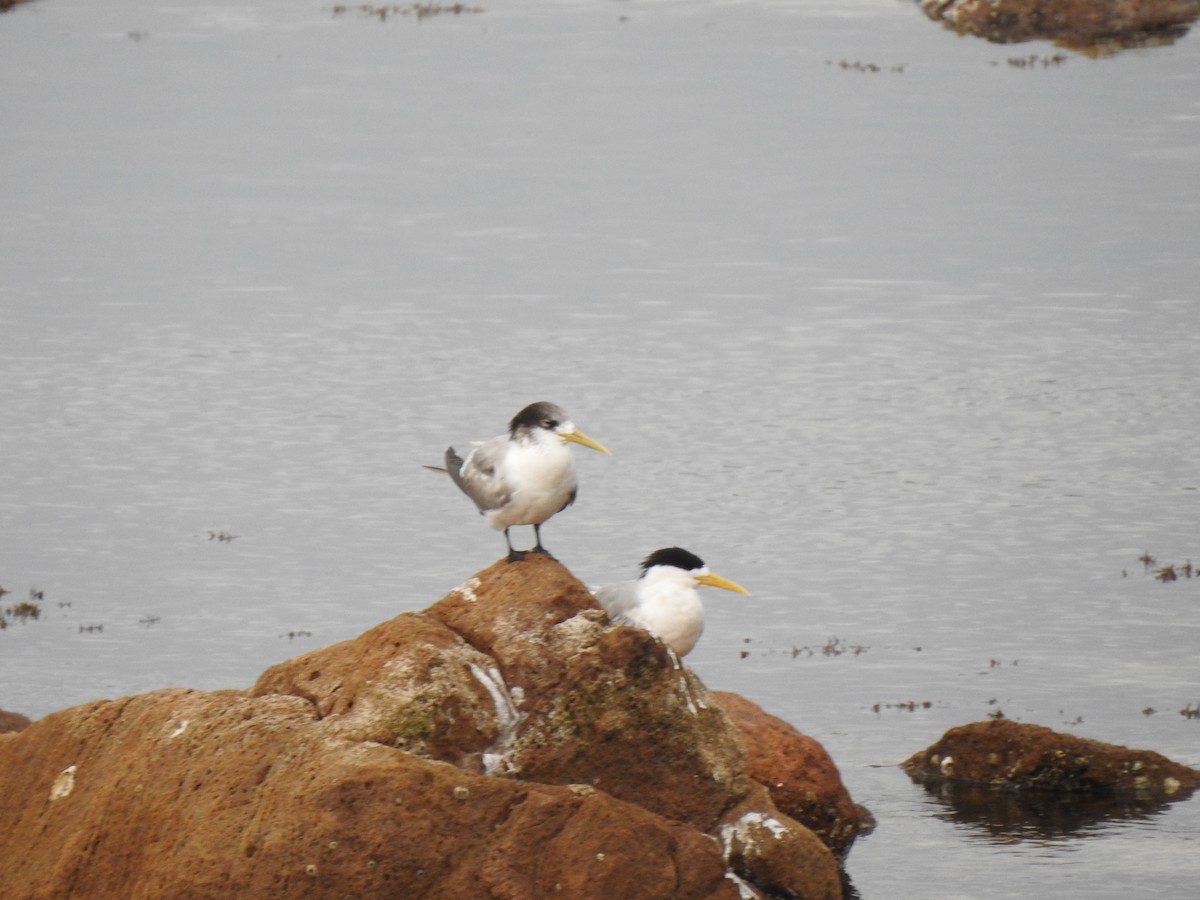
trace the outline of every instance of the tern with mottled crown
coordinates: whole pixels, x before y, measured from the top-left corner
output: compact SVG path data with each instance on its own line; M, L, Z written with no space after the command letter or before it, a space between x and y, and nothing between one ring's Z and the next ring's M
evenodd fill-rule
M491 527L504 532L510 562L518 561L528 552L550 555L541 544L540 525L573 503L577 494L575 462L566 442L576 443L611 456L605 447L576 428L564 411L555 404L543 401L527 406L515 415L509 425L509 432L477 445L463 460L451 446L445 453L445 468L427 467L446 472L454 482L476 505ZM533 525L536 545L529 551L517 551L512 545L508 529L515 525Z

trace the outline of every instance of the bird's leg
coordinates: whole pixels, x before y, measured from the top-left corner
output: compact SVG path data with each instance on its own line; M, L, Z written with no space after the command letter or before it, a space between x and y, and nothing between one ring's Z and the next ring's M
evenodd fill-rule
M555 557L551 554L542 546L540 536L540 523L533 525L535 536L535 545L530 552L535 552L545 556L553 560Z
M509 553L508 554L507 561L510 563L519 561L523 559L525 555L525 551L518 551L513 548L509 535L509 529L505 527L504 534Z

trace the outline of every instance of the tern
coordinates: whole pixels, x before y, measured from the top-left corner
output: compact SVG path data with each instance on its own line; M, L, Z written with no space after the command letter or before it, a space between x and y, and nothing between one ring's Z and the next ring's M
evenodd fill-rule
M744 594L750 594L745 588L710 571L700 558L684 549L674 547L655 550L642 563L642 575L636 580L603 586L594 591L596 598L615 622L642 628L657 636L681 657L691 651L702 634L704 623L704 610L697 589L698 585L708 585Z
M576 443L611 456L605 447L579 430L559 406L543 401L526 406L511 419L508 433L479 444L463 460L452 447L446 449L444 470L454 482L476 505L491 527L504 532L510 563L522 559L526 552L535 552L550 556L541 543L540 525L574 502L577 494L575 464L566 442ZM517 551L513 547L508 530L515 525L533 525L536 543L531 551Z

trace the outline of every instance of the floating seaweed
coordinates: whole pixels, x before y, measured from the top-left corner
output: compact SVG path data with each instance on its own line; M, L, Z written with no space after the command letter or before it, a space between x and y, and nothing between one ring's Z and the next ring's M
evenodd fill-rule
M908 63L883 66L873 63L866 63L859 61L849 61L843 59L836 63L839 68L846 71L853 71L872 74L884 72L889 72L895 74L903 74ZM836 64L831 60L826 60L826 65L831 66Z
M931 709L934 705L933 701L914 701L910 700L896 703L876 703L872 705L871 710L878 715L883 709L895 709L913 712L919 709Z
M331 7L330 11L335 18L350 14L356 14L360 17L376 18L381 22L386 22L390 17L401 16L409 16L419 21L440 15L482 14L482 7L469 6L459 3L448 4L428 3L415 3L407 6L362 4L358 5L337 4Z
M1153 574L1155 580L1165 583L1175 582L1180 579L1190 580L1194 577L1200 578L1200 570L1191 563L1190 559L1181 564L1169 563L1160 566L1157 559L1147 551L1138 557L1138 561L1142 563L1144 572Z

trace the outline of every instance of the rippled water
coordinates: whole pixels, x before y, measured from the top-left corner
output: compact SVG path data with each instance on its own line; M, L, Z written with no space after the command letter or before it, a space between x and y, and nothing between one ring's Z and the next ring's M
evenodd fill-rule
M754 594L708 596L709 630L689 660L710 687L740 691L823 741L880 828L853 849L847 869L862 898L1191 897L1200 870L1198 802L1032 825L950 807L893 766L953 726L994 713L1200 763L1200 723L1177 712L1200 701L1200 579L1159 583L1137 557L1182 565L1197 549L1200 214L1200 42L1021 69L1007 59L1057 53L1049 44L1002 47L954 37L903 3L551 3L523 0L477 14L378 18L289 2L172 6L44 0L0 17L0 93L7 167L0 208L0 578L10 603L39 588L43 618L0 631L0 706L36 716L79 702L168 686L238 687L286 656L352 636L394 613L423 607L502 554L503 542L444 480L421 469L447 446L494 435L524 402L553 398L615 456L580 453L581 500L545 527L546 545L588 583L628 578L649 549L680 543Z

